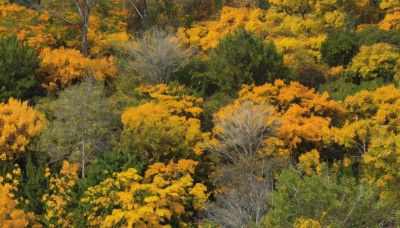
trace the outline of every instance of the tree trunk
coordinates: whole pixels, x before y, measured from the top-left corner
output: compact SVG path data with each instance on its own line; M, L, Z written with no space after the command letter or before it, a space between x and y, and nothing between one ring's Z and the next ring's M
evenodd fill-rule
M88 42L87 38L88 30L88 22L87 24L83 24L82 29L82 51L81 51L84 56L87 57L89 55L88 50Z
M90 6L90 2L86 0L82 4L78 1L80 0L74 0L74 2L77 8L81 19L82 27L82 42L81 44L82 48L81 53L86 57L89 55L88 50L88 42L87 35L89 27L89 20Z
M81 163L82 162L81 166L82 172L82 178L85 179L85 142L83 139L82 144L82 159Z

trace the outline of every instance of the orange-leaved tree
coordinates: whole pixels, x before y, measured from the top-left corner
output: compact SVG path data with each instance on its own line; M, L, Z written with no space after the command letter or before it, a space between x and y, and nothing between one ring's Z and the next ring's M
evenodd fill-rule
M327 129L332 126L332 120L338 120L342 118L345 112L342 106L335 101L329 99L329 95L326 92L321 94L317 93L314 89L310 89L297 82L293 82L286 84L281 80L277 80L272 84L268 83L262 86L244 85L242 89L239 93L239 97L235 103L245 100L250 100L259 104L267 103L273 106L275 110L273 117L280 119L280 125L277 129L277 137L284 142L283 144L276 141L276 145L280 146L284 144L284 149L282 148L277 151L279 155L285 155L292 154L295 158L301 154L314 149L318 150L322 148L322 141Z
M14 160L28 151L31 141L40 134L42 127L44 123L44 119L42 115L36 111L33 107L29 107L27 101L24 102L11 98L5 103L0 103L0 156L2 160Z
M48 90L53 90L67 86L74 82L80 81L87 77L92 76L101 81L107 80L116 76L117 70L114 64L114 59L112 56L107 58L107 57L96 59L91 59L83 56L78 50L61 47L61 48L52 50L49 48L44 48L40 55L42 62L39 70L44 80L42 86Z
M15 165L12 173L7 173L4 178L0 176L0 226L5 227L33 227L35 228L39 227L43 227L37 222L39 219L35 214L31 212L26 212L20 208L20 202L16 199L15 194L19 190L18 186L22 177L21 170L18 165ZM27 204L30 202L26 200L27 201L22 202Z

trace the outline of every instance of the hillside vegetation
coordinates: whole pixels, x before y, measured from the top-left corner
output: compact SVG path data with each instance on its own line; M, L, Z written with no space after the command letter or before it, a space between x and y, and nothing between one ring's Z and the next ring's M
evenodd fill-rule
M285 227L308 228L335 227L400 227L400 51L400 0L87 0L0 0L0 227Z

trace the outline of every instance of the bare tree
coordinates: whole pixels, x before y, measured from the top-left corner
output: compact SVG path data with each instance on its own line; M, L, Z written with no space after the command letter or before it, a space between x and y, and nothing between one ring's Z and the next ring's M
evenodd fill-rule
M268 211L271 207L267 200L273 192L274 176L278 170L286 164L285 160L275 158L264 159L252 158L243 159L234 165L224 165L217 171L214 177L217 182L217 186L224 190L216 196L215 202L210 203L206 203L206 211L205 218L224 227L245 227L251 224L255 227L261 227L264 219Z
M223 161L213 176L217 188L222 189L221 193L217 194L215 202L206 203L206 210L205 217L209 220L224 227L245 227L251 224L259 228L270 207L267 201L267 197L273 190L273 182L275 173L284 164L281 159L274 158L270 157L260 156L259 151L267 146L264 142L265 139L274 135L275 129L278 125L278 120L272 120L273 110L268 104L256 104L248 99L240 103L236 103L229 113L223 112L215 116L215 128L218 129L214 136L219 142L210 147L210 151L217 156Z
M40 139L40 143L42 150L47 152L52 159L56 161L61 160L68 160L80 164L82 172L82 178L85 178L85 174L86 166L109 149L111 149L115 141L114 134L115 133L114 126L117 126L118 117L113 115L111 109L103 95L102 89L91 81L85 81L60 92L58 99L54 101L53 107L54 111L49 122L47 131L43 133Z
M183 43L174 35L158 28L154 28L145 33L142 39L138 40L136 44L131 46L128 51L130 55L134 58L134 60L131 66L137 72L148 82L153 84L166 83L170 80L172 75L179 69L187 65L192 54L191 50L184 47Z
M211 152L220 157L228 160L233 163L237 163L241 159L256 156L261 148L265 146L264 141L265 139L274 135L276 126L280 123L276 120L270 121L274 111L273 107L266 104L256 104L252 101L246 100L239 104L236 104L235 109L232 113L225 114L227 115L222 118L220 114L215 117L215 127L221 130L215 136L219 143L211 148Z

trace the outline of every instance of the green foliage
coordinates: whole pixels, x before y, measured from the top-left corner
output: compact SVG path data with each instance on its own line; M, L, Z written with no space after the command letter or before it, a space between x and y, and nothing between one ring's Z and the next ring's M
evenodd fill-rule
M354 83L350 80L348 78L342 77L340 79L330 82L321 85L319 89L321 93L325 91L329 93L330 97L335 100L342 101L348 96L354 95L355 94L360 91L365 90L371 91L388 84L382 78L378 78L373 80L367 81L362 81L361 80L359 84Z
M357 42L355 34L349 33L345 33L333 32L328 35L327 39L323 42L321 47L322 59L323 61L331 66L336 66L341 65L346 66L350 62L352 58L358 51L359 46Z
M190 59L192 60L186 66L182 68L178 71L173 79L177 81L177 82L195 90L199 92L201 95L208 96L214 93L218 89L217 85L213 84L212 78L207 74L208 68L207 62L198 57Z
M305 176L299 171L293 168L289 168L282 173L279 178L276 187L276 192L271 201L274 208L268 215L266 220L267 224L273 227L284 227L293 226L297 219L312 219L317 221L324 227L328 226L337 227L363 227L373 224L379 226L387 223L390 218L390 214L387 208L380 207L377 199L379 194L376 188L362 183L358 183L353 177L337 177L335 173L326 173L321 175L313 174L310 176Z
M58 99L54 101L53 105L47 106L53 111L46 111L53 116L47 130L42 135L40 139L41 148L48 153L52 160L57 161L68 160L80 164L82 172L82 176L85 177L85 167L109 149L111 149L115 141L115 127L117 124L117 118L110 109L109 103L106 99L103 94L102 88L96 84L96 82L85 81L77 85L71 87L60 92Z
M325 76L329 70L328 66L325 64L319 64L315 58L315 57L303 49L298 49L293 55L293 62L287 63L289 67L293 73L293 80L299 82L303 85L310 87L318 88L320 84L325 83Z
M44 206L42 200L42 196L50 190L48 181L46 177L45 178L46 161L44 157L34 156L31 155L27 157L26 164L23 173L25 174L23 178L19 192L23 198L28 199L29 203L24 207L25 211L31 211L37 214L42 214L44 211Z
M35 95L35 86L37 86L38 82L35 77L36 72L39 68L40 60L35 52L32 48L18 40L15 36L13 36L6 38L0 38L0 101L5 101L12 97L20 99L27 99L34 95Z
M289 72L283 63L283 56L277 52L276 48L273 42L266 43L260 38L255 36L250 32L243 30L237 30L232 34L227 36L221 40L216 48L212 52L209 61L209 69L205 76L213 80L211 84L217 85L219 90L235 96L236 92L240 89L242 84L252 84L261 85L267 82L272 82L278 78L286 78Z
M87 173L87 177L85 180L87 186L94 186L98 184L104 180L112 176L113 172L121 172L126 170L130 168L135 168L140 173L143 168L144 164L139 162L136 158L132 153L128 153L117 149L107 152L100 158L95 160L92 165L88 167Z
M367 29L364 29L356 34L358 41L358 42L360 46L367 45L365 46L370 46L377 43L386 43L398 46L400 45L400 31L393 30L389 31L384 30L377 28L371 28Z

